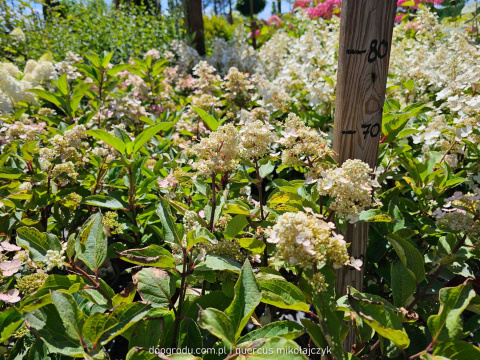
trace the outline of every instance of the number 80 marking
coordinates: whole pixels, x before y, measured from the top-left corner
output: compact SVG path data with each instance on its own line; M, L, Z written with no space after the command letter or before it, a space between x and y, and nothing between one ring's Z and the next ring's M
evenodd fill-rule
M387 55L388 49L388 43L386 40L382 40L379 44L377 39L373 39L370 45L370 50L368 56L368 62L371 63L377 60L377 58L382 59Z

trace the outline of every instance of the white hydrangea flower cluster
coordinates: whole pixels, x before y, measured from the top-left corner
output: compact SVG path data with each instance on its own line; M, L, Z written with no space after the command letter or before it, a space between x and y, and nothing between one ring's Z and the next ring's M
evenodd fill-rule
M335 268L349 264L349 257L347 252L346 243L341 235L337 235L333 230L336 226L332 223L328 223L313 215L308 215L302 212L295 213L289 212L281 215L274 226L267 229L268 242L275 244L278 256L289 265L294 266L298 265L304 268L311 268L318 263L323 264L330 260Z
M17 27L18 28L14 28L9 34L9 38L10 36L14 42L19 43L23 43L26 41L26 37L25 34L22 29Z
M284 131L281 132L282 138L277 142L286 148L282 151L282 164L289 166L304 166L308 167L307 179L318 179L321 173L325 168L331 166L324 160L328 156L333 156L333 152L323 134L318 133L317 130L308 127L297 115L290 113L286 119Z
M27 191L31 191L32 189L32 183L28 182L24 182L19 185L18 189L20 192Z
M207 59L208 63L217 68L221 75L225 75L231 67L236 67L239 71L252 73L253 69L257 66L258 60L258 52L253 49L254 48L244 41L245 27L242 25L237 25L234 38L228 42L221 38L217 38L213 39L212 44L213 52Z
M187 210L184 215L183 219L183 223L185 228L185 233L187 234L191 231L197 229L200 225L197 219L197 214L193 211Z
M240 142L240 149L241 155L244 159L253 160L257 160L267 155L273 142L275 142L277 138L275 130L273 126L260 120L257 120L248 122L240 128L239 134Z
M477 242L480 240L480 221L478 220L480 216L480 191L478 190L474 193L470 193L464 194L458 191L454 193L453 197L448 198L449 201L443 209L438 209L432 214L436 217L437 225L440 227L447 228L454 232L466 234Z
M46 263L46 271L50 271L56 267L57 267L61 268L65 262L65 255L64 257L65 250L63 249L59 251L57 250L47 250L45 265Z
M195 83L196 81L195 88L197 89L197 93L204 94L208 94L212 95L219 90L219 85L222 81L221 77L217 74L215 74L216 70L214 67L210 66L207 62L202 60L193 68L193 74L197 77Z
M208 138L203 138L199 143L194 145L192 148L193 153L199 158L198 162L192 164L195 170L200 174L206 177L210 177L215 174L224 173L228 171L233 171L236 167L236 159L240 153L238 147L239 141L238 132L232 124L220 126L217 131L211 133Z
M84 125L75 125L70 129L65 131L63 135L58 134L49 140L54 145L53 152L53 156L60 156L64 160L69 159L75 161L82 159L82 153L78 150L88 147L88 143L81 141L88 137L86 133L85 134L86 129Z
M83 154L80 149L87 149L88 144L82 140L87 138L85 126L81 125L75 125L70 129L66 130L63 135L58 134L49 140L53 147L44 147L40 148L39 153L41 159L51 178L56 178L63 174L75 180L78 175L76 171L75 164L81 164L83 161ZM59 158L62 162L58 164L52 163Z
M465 231L473 226L474 220L472 216L465 211L460 209L438 209L432 214L436 217L437 225L441 227L448 228L455 232L461 232Z
M150 49L144 54L144 58L151 57L153 61L154 60L158 60L161 59L161 54L159 50L155 49Z
M42 134L45 123L36 124L32 120L27 118L28 119L22 119L19 121L15 121L12 125L4 124L0 131L6 130L5 134L7 140L19 140L27 142L35 140L38 135Z
M225 81L222 85L222 88L226 90L225 97L233 101L238 101L239 97L243 101L248 100L250 96L248 96L249 91L254 90L254 85L249 78L249 74L243 73L239 71L236 67L231 67L225 77Z
M320 195L324 196L327 195L334 199L329 208L334 211L339 215L346 218L349 222L353 223L358 221L359 215L362 211L378 204L373 199L372 192L374 187L379 187L378 182L372 178L373 170L365 163L357 159L354 160L350 159L344 162L342 166L332 169L328 169L322 172L322 177L317 184Z
M30 83L32 87L34 87L45 83L49 80L54 79L56 75L56 71L54 65L49 61L42 60L38 61L32 60L28 60L25 66L24 75L21 81Z
M201 58L196 50L189 46L183 41L174 40L170 43L170 47L176 58L176 62L179 68L184 72L187 72L194 67L193 66L199 62Z

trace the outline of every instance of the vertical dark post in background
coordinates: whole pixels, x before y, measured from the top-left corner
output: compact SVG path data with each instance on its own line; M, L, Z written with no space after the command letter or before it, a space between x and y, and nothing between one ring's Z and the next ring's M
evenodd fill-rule
M334 149L337 154L337 160L340 165L347 159L360 159L369 164L371 168L376 169L388 70L394 22L397 0L343 0L342 4L336 106L334 128ZM359 223L347 226L346 241L350 243L349 252L352 257L362 259L365 264L369 224ZM345 294L348 285L362 292L364 271L354 271L346 267L337 272L336 290L341 294ZM346 352L350 350L355 341L355 334L351 331L344 344Z
M186 22L187 34L190 35L194 34L195 36L193 42L194 42L194 46L197 51L199 55L204 56L206 52L205 46L204 31L203 15L202 0L182 0L186 2L186 7L187 11L186 18Z
M254 19L254 5L253 0L250 0L250 7L251 25L252 43L253 48L256 49L256 23Z

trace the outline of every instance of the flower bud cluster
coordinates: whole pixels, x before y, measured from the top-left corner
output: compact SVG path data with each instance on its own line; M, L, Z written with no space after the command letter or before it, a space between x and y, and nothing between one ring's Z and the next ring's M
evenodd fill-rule
M118 217L118 213L111 211L107 211L109 212L106 212L103 218L103 223L106 228L110 231L114 231L118 234L122 234L123 232L123 224L117 221Z
M31 274L17 279L15 287L24 295L30 295L37 291L44 283L48 276L47 274L38 272L38 273Z

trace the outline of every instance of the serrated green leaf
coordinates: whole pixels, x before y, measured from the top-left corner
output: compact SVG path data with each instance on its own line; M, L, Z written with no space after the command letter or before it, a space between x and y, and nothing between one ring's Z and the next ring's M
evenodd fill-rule
M235 329L235 339L238 339L243 329L249 320L255 309L260 302L261 298L261 292L259 284L257 282L248 258L244 264L241 271L240 276L235 286L235 296L230 306L225 311L226 315L230 318Z
M171 302L171 298L174 293L176 288L175 279L166 271L155 268L144 268L133 276L134 283L137 284L137 288L143 300L151 302L153 307L168 307Z

